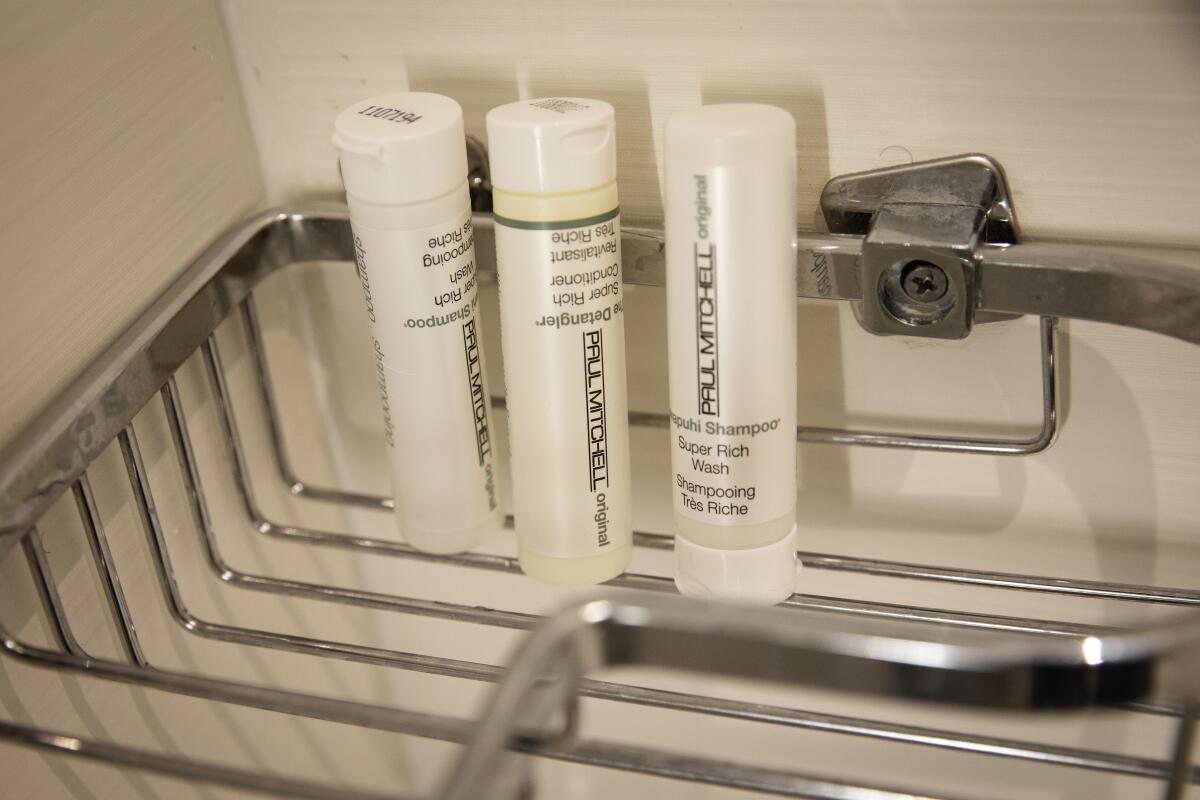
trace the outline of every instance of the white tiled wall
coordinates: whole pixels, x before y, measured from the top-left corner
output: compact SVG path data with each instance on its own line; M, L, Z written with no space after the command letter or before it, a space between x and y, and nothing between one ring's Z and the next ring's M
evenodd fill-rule
M149 4L119 0L99 4L55 0L51 2L5 4L0 32L0 98L0 254L0 446L13 436L157 296L214 236L261 204L262 189L257 158L242 109L241 95L220 17L208 0Z
M358 0L333 5L315 0L223 0L272 202L337 193L339 184L328 138L335 111L361 97L408 86L451 94L464 104L469 132L483 136L483 115L491 106L520 97L565 93L602 95L618 108L625 215L653 219L661 216L657 181L663 120L672 110L731 99L767 100L791 110L798 121L801 221L811 220L820 186L833 174L969 151L989 152L1007 167L1024 227L1033 236L1196 245L1200 234L1186 199L1200 174L1200 19L1193 4L1163 0L1144 2L1061 0L1046 3L920 2L668 2L398 2Z

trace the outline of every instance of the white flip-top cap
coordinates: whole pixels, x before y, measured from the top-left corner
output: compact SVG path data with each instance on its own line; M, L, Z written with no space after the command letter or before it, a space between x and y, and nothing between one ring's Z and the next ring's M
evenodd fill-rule
M761 104L716 104L673 114L667 119L665 142L667 159L683 164L720 165L772 162L795 158L795 121L791 114L778 107Z
M348 194L369 204L404 205L432 200L464 185L468 176L462 109L453 99L437 94L412 92L384 95L359 102L340 113L335 122L334 145L339 151L343 181Z
M756 548L730 550L713 548L697 544L676 533L675 539L676 571L675 583L682 594L695 598L716 599L751 605L775 605L789 597L794 591L801 563L796 556L797 530L795 524L784 538L774 543Z
M606 102L582 98L545 98L511 103L491 109L486 118L492 183L496 188L511 192L537 194L554 194L586 190L605 185L616 179L615 116L613 107Z

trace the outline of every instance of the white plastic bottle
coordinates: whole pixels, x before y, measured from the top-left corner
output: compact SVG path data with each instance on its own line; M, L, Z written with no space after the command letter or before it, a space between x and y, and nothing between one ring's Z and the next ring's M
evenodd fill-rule
M619 215L616 184L614 111L606 102L578 98L553 98L512 103L493 109L487 117L492 183L515 515L521 568L531 576L550 583L583 584L601 582L622 573L630 560L632 532Z
M391 460L396 522L401 534L417 549L437 553L461 552L478 544L503 523L496 482L488 390L479 335L476 267L461 107L452 99L435 94L404 93L373 98L353 105L337 116L333 140L340 153L341 172L347 193L357 266L373 334L377 377L383 403L385 430Z
M788 112L764 104L713 105L669 117L666 124L665 165L667 294L672 468L677 586L683 594L758 604L777 604L793 592L796 579L796 388L795 123Z

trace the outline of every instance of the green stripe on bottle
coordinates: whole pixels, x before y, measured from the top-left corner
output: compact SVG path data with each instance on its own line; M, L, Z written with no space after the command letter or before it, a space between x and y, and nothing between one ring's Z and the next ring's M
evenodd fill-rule
M493 213L493 219L496 224L518 229L531 230L558 230L581 227L597 224L616 218L619 214L619 207L615 207L609 211L593 216L580 219L555 221L532 221L512 219Z

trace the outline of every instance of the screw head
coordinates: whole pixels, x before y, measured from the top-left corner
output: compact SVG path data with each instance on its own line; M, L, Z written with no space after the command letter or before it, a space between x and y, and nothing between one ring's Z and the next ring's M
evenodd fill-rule
M948 279L944 271L939 267L929 262L921 261L913 261L906 265L901 272L901 286L904 292L911 300L921 303L930 303L939 300L946 294L948 287Z

